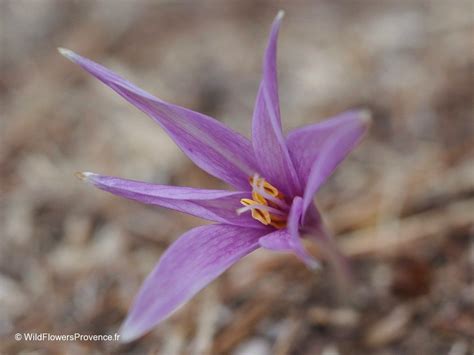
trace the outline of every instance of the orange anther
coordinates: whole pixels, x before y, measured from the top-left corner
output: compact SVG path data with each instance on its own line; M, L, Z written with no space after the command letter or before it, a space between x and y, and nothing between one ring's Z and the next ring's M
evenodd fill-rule
M251 187L253 188L252 193L252 199L246 198L240 201L242 205L250 208L253 218L265 225L270 225L278 229L285 228L287 217L276 213L275 209L279 209L278 204L282 202L277 200L283 200L283 194L280 193L277 188L270 184L266 180L255 175L249 179ZM269 201L263 196L268 196L266 197L271 200ZM270 213L272 209L275 213ZM244 208L243 210L249 210Z

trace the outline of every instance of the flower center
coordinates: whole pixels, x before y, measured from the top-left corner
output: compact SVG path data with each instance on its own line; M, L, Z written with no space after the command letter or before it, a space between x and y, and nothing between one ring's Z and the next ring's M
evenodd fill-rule
M241 214L248 211L251 211L252 217L258 221L265 225L270 225L278 229L284 228L287 223L287 219L289 208L288 204L285 202L283 194L275 187L256 174L249 179L250 184L252 187L252 199L245 198L240 200L240 202L244 207L238 209L236 213Z

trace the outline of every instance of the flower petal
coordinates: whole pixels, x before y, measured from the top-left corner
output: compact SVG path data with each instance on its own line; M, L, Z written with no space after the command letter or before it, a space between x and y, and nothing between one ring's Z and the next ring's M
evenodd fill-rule
M293 154L293 158L299 167L299 171L302 176L307 176L304 197L303 209L305 214L307 209L310 205L315 194L323 184L334 171L339 164L355 147L359 143L369 124L370 118L364 110L357 113L347 114L325 122L300 129L291 133L288 139L291 143ZM308 167L310 163L311 165L308 174Z
M299 233L300 222L302 215L302 197L296 197L293 201L290 211L287 228L277 230L264 236L259 239L259 244L264 248L277 251L289 251L294 253L299 258L309 267L312 269L318 268L320 265L305 249L301 241Z
M134 302L132 309L124 323L121 329L121 340L125 342L134 340L168 317L179 307L189 300L198 292L221 274L229 267L243 257L258 248L258 239L262 234L262 230L253 229L217 224L198 227L189 231L180 237L163 255L155 268L145 281Z
M308 267L313 268L318 268L319 264L310 254L306 252L300 237L299 230L301 222L303 215L303 199L300 197L295 197L293 200L288 219L287 229L292 238L290 243L298 257L304 261Z
M187 213L198 217L216 222L242 226L252 228L266 228L264 225L251 218L249 214L238 215L236 211L241 208L240 199L245 198L249 198L250 194L247 192L234 192L219 190L208 190L185 187L179 187L153 184L115 177L101 175L88 172L78 173L80 178L92 184L98 188L116 195L141 202L147 204L156 205Z
M286 195L291 196L302 192L300 183L291 159L282 133L281 124L278 91L278 86L276 64L277 39L283 12L279 12L272 26L268 46L265 53L263 68L263 77L258 92L253 117L252 132L252 143L259 168L264 177Z
M260 246L266 249L277 251L292 251L292 247L290 243L291 236L286 229L279 229L272 232L260 238L259 241Z
M332 140L340 131L350 126L354 134L353 138L356 142L367 129L367 119L368 115L367 111L360 110L358 111L348 111L316 124L310 125L294 130L287 135L287 145L293 162L303 184L307 183L311 168L316 159L320 156L323 148L327 142Z
M256 172L255 160L250 141L211 117L162 101L132 84L106 68L69 50L60 49L61 54L80 66L119 94L132 104L155 120L171 137L190 159L208 173L219 178L235 187L249 189L248 178Z

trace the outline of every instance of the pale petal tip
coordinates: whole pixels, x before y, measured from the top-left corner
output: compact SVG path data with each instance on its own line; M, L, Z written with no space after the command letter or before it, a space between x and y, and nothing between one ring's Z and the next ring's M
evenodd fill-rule
M312 271L314 271L322 269L321 263L312 256L310 255L299 255L299 256L306 266Z
M59 53L65 57L70 60L74 60L75 54L74 52L68 49L62 48L63 47L58 47L57 49Z
M276 17L276 20L279 21L284 17L285 13L285 11L283 10L279 10Z
M359 111L360 122L361 121L365 126L369 126L371 124L372 120L372 114L370 110L366 109L363 109Z
M310 270L314 271L322 269L321 265L318 261L314 260L313 260L307 264Z
M133 341L137 339L141 336L143 335L143 333L138 331L137 330L137 329L133 327L127 326L127 322L125 322L121 327L119 331L120 337L120 342L123 343L128 343Z
M76 172L75 175L80 180L88 182L90 179L90 177L96 175L96 174L89 172Z

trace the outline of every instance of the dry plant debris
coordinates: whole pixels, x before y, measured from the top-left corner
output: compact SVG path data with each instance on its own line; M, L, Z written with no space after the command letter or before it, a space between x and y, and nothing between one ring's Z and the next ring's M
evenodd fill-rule
M0 100L1 110L0 133L0 353L233 354L250 353L271 354L437 354L470 355L474 350L474 93L472 38L474 31L470 1L332 1L284 3L247 1L186 3L135 1L114 1L4 0L0 2ZM104 194L92 194L73 177L74 172L85 169L159 183L218 188L217 182L196 169L156 125L74 70L56 53L56 46L67 46L98 60L166 100L215 116L244 134L252 108L245 105L256 93L266 26L280 6L286 9L285 29L281 32L280 77L283 116L290 118L289 129L361 104L373 110L374 124L368 138L335 175L317 198L342 250L351 257L352 283L343 298L330 268L312 274L292 256L259 251L227 273L162 326L139 341L124 346L115 342L15 342L15 332L112 334L117 330L142 280L172 240L201 221L175 213L148 208Z

